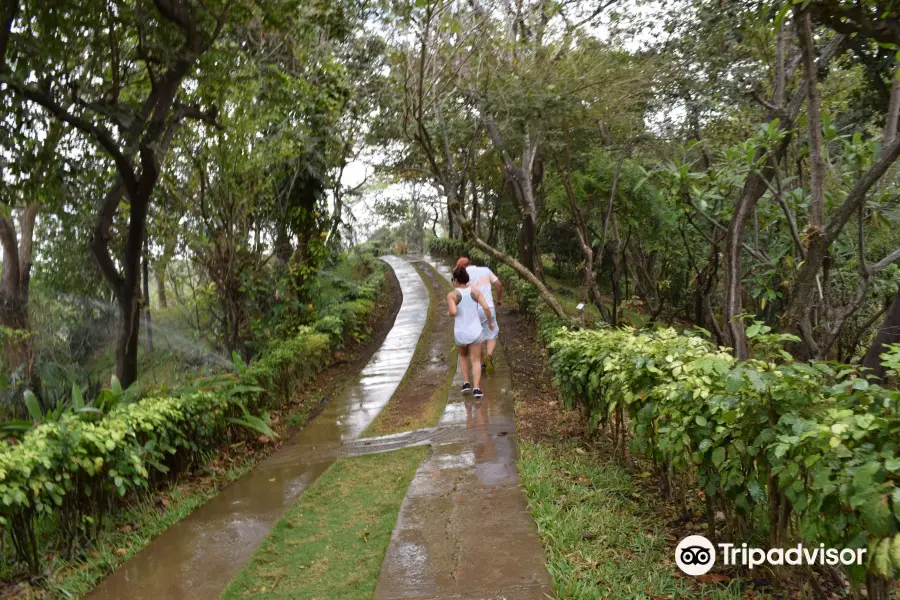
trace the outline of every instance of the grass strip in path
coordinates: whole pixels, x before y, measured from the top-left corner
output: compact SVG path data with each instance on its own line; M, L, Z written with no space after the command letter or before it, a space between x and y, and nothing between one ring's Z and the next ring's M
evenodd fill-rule
M307 490L290 510L275 526L251 559L235 577L222 595L223 600L302 599L369 599L373 594L401 503L419 464L429 453L428 447L415 447L393 452L340 459Z
M428 289L430 304L426 323L407 372L391 399L364 433L363 437L379 436L413 430L436 425L440 418L447 400L450 386L457 369L457 352L454 343L452 322L446 317L446 295L451 289L449 283L432 267L421 260L412 263Z

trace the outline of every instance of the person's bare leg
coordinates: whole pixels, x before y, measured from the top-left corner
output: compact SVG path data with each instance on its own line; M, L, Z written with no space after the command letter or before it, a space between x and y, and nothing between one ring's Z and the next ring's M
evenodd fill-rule
M482 350L481 344L474 344L469 347L469 354L471 358L473 381L473 388L480 389L481 370Z
M464 382L470 382L469 363L468 359L469 353L469 346L458 346L459 350L459 358L461 365Z
M486 344L487 348L487 355L492 356L493 356L497 343L497 339L489 339L491 340L487 340Z

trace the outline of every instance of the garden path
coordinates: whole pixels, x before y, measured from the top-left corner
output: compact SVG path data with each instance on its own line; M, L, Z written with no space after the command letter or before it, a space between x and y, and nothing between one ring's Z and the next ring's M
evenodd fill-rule
M296 500L335 460L338 452L327 452L359 436L390 399L405 374L425 323L429 298L426 288L414 268L406 260L388 256L383 259L394 269L403 293L402 305L391 330L356 382L348 387L291 440L247 475L225 488L221 493L167 530L108 577L88 596L89 600L215 600L233 576L244 564L274 524Z

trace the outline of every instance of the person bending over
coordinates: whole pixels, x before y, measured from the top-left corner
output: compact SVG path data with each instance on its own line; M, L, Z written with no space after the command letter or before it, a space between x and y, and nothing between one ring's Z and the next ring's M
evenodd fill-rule
M483 295L477 288L468 288L469 276L464 266L453 270L453 283L456 289L448 294L448 315L455 318L454 327L455 341L458 347L464 380L462 390L464 394L472 391L475 398L483 398L483 393L480 387L482 348L484 334L479 309L484 313L489 330L495 328L490 307ZM474 384L474 390L470 384L470 361L471 363L471 374Z

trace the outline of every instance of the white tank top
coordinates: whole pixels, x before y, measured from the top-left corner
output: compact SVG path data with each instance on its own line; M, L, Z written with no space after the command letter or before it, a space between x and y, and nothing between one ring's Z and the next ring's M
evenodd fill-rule
M457 314L455 319L454 332L457 342L465 345L476 342L482 333L481 321L478 311L478 304L472 297L472 290L465 288L456 288L461 298L457 305Z

